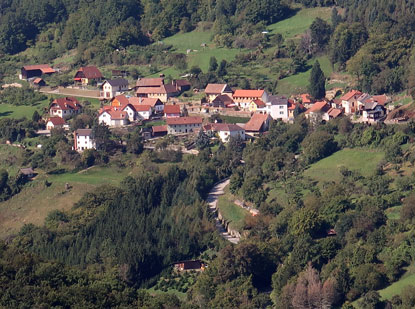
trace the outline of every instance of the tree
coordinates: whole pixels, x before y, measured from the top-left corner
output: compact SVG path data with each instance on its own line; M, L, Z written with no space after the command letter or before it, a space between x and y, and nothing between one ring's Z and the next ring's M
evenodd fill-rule
M317 45L316 48L318 50L323 50L324 48L328 43L332 32L332 28L330 26L327 22L320 18L316 18L310 26L311 38L313 44Z
M111 135L111 133L107 125L103 124L97 124L93 126L92 131L92 135L96 142L97 151L98 150L102 150L106 152L110 150L112 144L110 139Z
M137 129L135 130L129 134L127 140L127 151L131 153L138 154L139 154L143 151L144 147L143 144L143 140L139 131L139 129Z
M217 72L217 74L219 77L223 77L224 76L227 74L227 68L226 70L227 64L226 60L222 60L219 65Z
M332 10L331 17L331 21L333 29L336 29L337 25L342 22L342 18L341 15L338 14L338 11L336 7L335 6Z
M32 121L35 122L39 122L39 121L41 118L40 113L39 115L38 111L35 110L32 116Z
M209 147L209 142L210 144L209 138L203 130L200 130L197 138L195 142L197 148L201 150L206 148Z
M215 72L218 67L217 59L213 56L211 57L210 58L209 63L209 67L208 71L211 72Z
M316 131L305 138L302 144L304 159L309 164L317 161L332 154L337 148L337 144L334 140L333 136L328 133L324 131Z
M309 91L311 96L316 99L321 99L325 97L325 77L323 72L320 67L318 60L316 60L313 66L310 76L310 80Z

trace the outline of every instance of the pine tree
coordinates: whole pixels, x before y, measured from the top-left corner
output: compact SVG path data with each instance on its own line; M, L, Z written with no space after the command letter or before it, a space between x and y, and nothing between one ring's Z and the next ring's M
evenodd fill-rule
M320 67L318 60L317 59L313 66L310 77L310 81L309 90L311 96L316 99L321 99L325 97L325 77L323 72Z
M210 58L209 65L209 72L215 72L218 67L217 59L213 56Z
M33 115L32 116L32 121L36 122L40 122L38 121L42 118L41 117L38 112L39 111L34 111Z

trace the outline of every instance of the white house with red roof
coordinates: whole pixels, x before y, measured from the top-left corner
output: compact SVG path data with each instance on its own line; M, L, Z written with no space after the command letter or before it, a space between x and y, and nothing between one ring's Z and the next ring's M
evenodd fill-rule
M209 134L209 135L218 134L218 135L222 142L226 143L227 142L228 142L231 137L238 138L238 137L242 139L243 140L245 140L245 129L244 129L239 126L234 124L220 123L209 123L203 127L203 130Z
M174 118L179 117L181 116L181 112L180 107L179 105L165 105L164 108L164 117L169 118Z
M189 117L183 117L171 118L167 118L166 122L167 124L167 128L168 134L174 134L189 133L193 132L198 131L201 129L203 120L202 117L196 116L193 116Z
M314 103L311 108L308 109L305 113L305 117L314 123L323 121L327 121L330 119L328 113L328 111L332 108L330 104L329 104L325 101L320 101Z
M251 102L255 100L260 100L266 103L270 100L269 99L268 93L264 90L248 90L238 89L240 90L235 90L235 91L232 96L235 103L236 104L240 107L244 109L248 109Z
M92 134L92 129L79 129L74 132L74 149L78 152L82 152L87 149L96 149L96 142Z
M50 117L47 123L46 124L46 128L47 130L51 130L57 128L62 128L65 124L65 120L63 118L59 117Z
M129 122L129 116L127 112L123 111L118 108L113 108L109 109L101 109L98 119L99 123L101 124L105 124L110 127L121 127L127 125Z
M78 100L72 97L66 97L64 98L58 98L54 100L51 104L49 108L49 112L50 116L54 116L63 118L67 118L80 113L82 112L82 107Z
M131 121L138 120L149 120L152 114L152 107L149 105L138 104L134 105L132 104L127 104L122 110L128 113L130 122Z
M362 94L363 93L357 90L351 90L345 94L340 98L341 100L342 107L344 110L345 114L352 114L358 111L358 99Z

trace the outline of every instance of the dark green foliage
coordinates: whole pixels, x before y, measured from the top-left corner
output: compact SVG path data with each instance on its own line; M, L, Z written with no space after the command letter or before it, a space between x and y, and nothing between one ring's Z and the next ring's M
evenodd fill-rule
M140 133L138 129L137 129L128 135L127 142L127 151L131 153L138 154L139 154L143 151L144 147L142 138Z
M209 66L208 71L211 72L216 71L216 70L218 67L217 59L213 56L212 56L209 61Z
M26 87L18 88L20 87L9 87L0 92L0 103L5 103L14 105L18 106L23 105L32 105L47 98L45 95L34 91L33 89Z
M330 39L332 31L332 29L329 24L320 18L316 18L313 22L310 27L311 37L312 41L317 45L317 50L323 50L324 48L328 43Z
M330 155L337 149L337 145L332 136L324 131L316 131L305 138L302 144L303 150L304 160L308 163L312 163L325 157Z
M325 97L326 90L325 89L325 77L323 72L320 67L318 60L316 60L312 68L312 70L310 76L309 92L312 97L316 99L321 99Z

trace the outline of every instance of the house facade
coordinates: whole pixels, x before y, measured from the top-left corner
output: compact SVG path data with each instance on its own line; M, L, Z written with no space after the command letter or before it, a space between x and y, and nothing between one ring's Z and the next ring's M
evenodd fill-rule
M78 100L72 97L67 97L63 98L58 98L54 100L51 104L49 108L49 114L53 117L68 118L74 115L78 114L82 112L82 107Z
M312 107L308 109L305 113L305 117L314 123L325 121L327 121L330 119L328 113L328 112L332 107L325 101L321 101L314 103Z
M173 85L161 85L163 86L155 87L138 87L136 91L136 96L138 97L149 98L153 98L158 99L164 103L166 103L167 102L169 98L174 97L178 95L178 91L176 89Z
M187 117L169 118L166 120L167 124L167 128L168 134L172 134L191 133L200 130L202 126L202 117L194 116L190 117Z
M107 80L103 83L102 88L102 92L101 90L100 96L105 99L110 99L122 93L123 92L128 91L129 87L128 82L126 79L120 78L116 78L118 79L111 80Z
M267 102L267 111L271 116L274 120L280 119L284 121L288 121L289 117L288 108L289 102L288 104L288 99L284 97L270 96L269 98L269 102Z
M208 135L213 136L216 132L223 143L225 143L229 141L231 137L236 138L240 138L245 141L245 129L244 129L239 126L234 124L218 123L210 123L212 124L208 124L203 127L204 131L208 133Z
M99 115L99 122L100 124L104 124L110 127L121 127L127 125L129 121L129 115L124 111L111 109L113 110L107 109L109 110L103 110Z
M249 105L252 101L259 100L266 102L265 103L269 101L268 95L266 91L264 90L236 90L232 96L235 103L235 104L244 109L248 109Z
M96 149L96 142L92 135L92 129L79 129L74 132L74 150L79 151L77 152L82 152L87 149Z
M358 99L362 94L363 93L357 90L351 90L345 94L340 98L341 100L342 107L346 115L352 114L358 111Z

